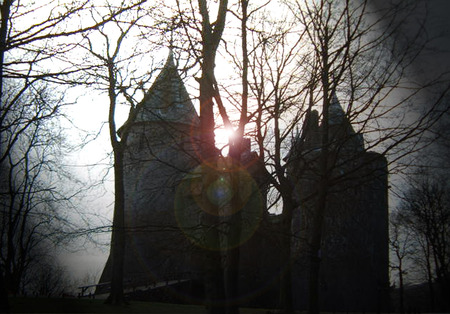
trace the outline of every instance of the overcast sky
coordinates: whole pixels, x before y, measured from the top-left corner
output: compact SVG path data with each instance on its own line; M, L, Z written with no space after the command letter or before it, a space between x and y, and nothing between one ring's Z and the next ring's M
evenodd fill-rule
M416 69L419 76L424 75L428 78L445 72L450 70L450 20L449 16L450 10L450 0L416 0L410 2L416 2L417 5L412 15L408 13L407 20L398 31L410 38L415 35L420 26L424 25L426 37L421 37L425 40L429 40L426 51L422 55L415 64ZM392 1L380 0L373 0L374 6L383 7Z

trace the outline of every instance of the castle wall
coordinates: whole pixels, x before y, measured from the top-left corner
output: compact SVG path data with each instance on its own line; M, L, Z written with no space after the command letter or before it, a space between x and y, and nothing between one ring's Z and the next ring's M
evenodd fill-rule
M346 160L342 157L335 161L338 167L334 169L330 182L334 182L329 189L322 235L320 283L320 297L321 311L368 311L387 310L389 285L388 278L387 173L387 167L385 157L367 151L348 156ZM297 239L292 247L297 256L293 273L294 299L298 308L307 308L308 298L308 275L309 242L313 215L315 207L314 187L317 183L316 168L310 164L309 170L305 170L297 183L297 189L301 205L295 213L292 227ZM317 163L318 153L309 155L309 163Z
M175 214L175 197L180 182L197 164L195 150L193 129L189 125L152 122L150 123L141 122L133 125L128 138L128 144L124 160L125 210L126 242L125 255L124 280L127 284L136 285L162 281L172 278L186 277L191 270L190 252L192 245L179 228ZM107 282L111 266L108 262L100 282Z

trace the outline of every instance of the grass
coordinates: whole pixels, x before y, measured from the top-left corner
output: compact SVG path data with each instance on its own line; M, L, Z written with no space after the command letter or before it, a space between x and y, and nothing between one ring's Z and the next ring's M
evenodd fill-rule
M10 303L11 313L154 313L158 314L171 313L179 314L206 313L204 306L190 305L172 304L149 302L144 302L132 301L129 305L115 306L104 304L104 300L64 298L9 298ZM241 309L241 314L266 314L268 310L258 309L247 309Z

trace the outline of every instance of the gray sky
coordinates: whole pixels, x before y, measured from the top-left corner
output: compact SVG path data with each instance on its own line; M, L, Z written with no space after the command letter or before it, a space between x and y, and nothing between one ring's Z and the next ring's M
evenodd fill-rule
M450 1L446 0L417 0L411 2L417 5L413 13L406 16L406 21L398 31L410 39L415 35L420 26L424 26L426 37L422 37L422 44L425 40L429 40L427 47L420 58L417 59L414 65L419 76L425 75L426 79L440 74L446 71L450 71L450 20L449 16L450 10ZM389 5L390 1L382 0L374 0L373 3L376 7L382 7Z

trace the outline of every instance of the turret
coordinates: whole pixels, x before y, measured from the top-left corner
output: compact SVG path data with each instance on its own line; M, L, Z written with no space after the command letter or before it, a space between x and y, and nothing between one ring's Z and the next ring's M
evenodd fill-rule
M124 157L125 223L127 229L124 268L124 281L132 285L146 285L150 283L165 281L176 273L182 273L189 270L190 256L188 240L179 229L175 216L175 201L179 183L187 173L199 165L195 157L197 127L199 119L188 93L178 72L171 51L163 68L144 97L143 101L130 111L129 117L118 133L123 137L123 132L128 132ZM101 282L110 282L110 262L108 262L102 275Z
M199 119L192 103L191 99L179 74L175 64L172 51L171 51L162 70L147 93L144 99L136 109L138 111L135 122L161 122L159 121L181 123L191 125L198 125Z
M329 140L330 144L340 151L344 151L345 153L349 154L360 152L364 150L364 142L362 134L356 133L352 125L349 116L345 113L335 93L333 95L328 109L329 115L328 119L329 123Z
M322 305L324 311L375 311L388 301L388 250L387 215L388 211L387 196L387 164L384 157L376 153L365 151L362 134L354 131L352 117L342 108L336 95L332 96L328 109L327 181L326 208L321 231L322 236L321 243L320 295L323 299ZM292 231L294 235L293 249L298 259L294 262L301 266L294 270L294 279L293 288L295 295L307 295L307 285L310 241L317 202L320 202L317 186L322 183L323 173L321 154L323 146L324 124L319 118L317 111L312 111L306 115L301 135L295 142L295 148L290 151L289 159L288 174L295 185L295 197L300 205L293 215ZM307 303L300 297L297 302L300 307Z

